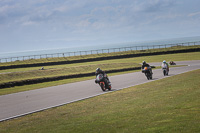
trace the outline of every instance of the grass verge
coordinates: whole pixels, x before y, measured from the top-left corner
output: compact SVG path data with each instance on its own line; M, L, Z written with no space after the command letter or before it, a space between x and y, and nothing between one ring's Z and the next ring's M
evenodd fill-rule
M132 87L115 92L108 93L103 95L73 103L67 105L28 115L20 118L2 122L0 124L1 133L13 132L17 133L37 132L44 133L46 132L51 133L57 132L61 133L74 132L79 133L86 132L90 133L97 132L121 132L125 133L134 132L185 132L191 133L200 132L200 105L199 101L200 91L200 84L199 80L200 76L200 70L193 71L171 77Z
M100 66L103 70L107 70L112 68L126 68L136 66L144 60L151 64L150 62L161 62L164 60L168 61L172 60L176 62L177 61L192 60L199 60L200 58L200 52L191 52L189 53L184 53L170 54L164 55L148 56L131 58L121 59L117 59L100 61L83 63L78 63L65 65L51 66L45 67L45 70L38 70L39 68L38 67L32 68L27 68L23 69L21 68L17 69L13 69L12 73L1 74L0 81L0 83L5 82L18 80L27 79L35 77L43 77L54 76L60 74L66 75L72 73L80 73L80 71L89 72L94 72L96 68ZM69 79L57 81L42 83L31 85L27 85L23 86L15 87L0 89L0 95L8 94L18 92L35 89L63 84L71 82L74 82L87 79L89 78L78 78L78 80L74 79ZM0 73L5 71L1 70ZM115 63L115 66L111 65ZM95 77L91 77L90 79L94 78ZM121 73L117 73L115 74L119 74Z
M135 67L140 67L140 64L132 63L133 62L129 63L114 63L100 64L86 65L82 65L70 67L60 68L49 69L41 70L35 70L29 71L17 72L2 74L0 78L0 83L15 81L18 81L28 79L32 79L41 78L45 77L45 78L49 77L53 77L67 75L77 74L86 73L94 73L97 67L99 67L104 70L106 71L110 70L121 69Z
M125 63L126 65L128 62L129 66L131 63L140 63L144 60L148 62L161 62L164 60L168 61L168 62L172 60L175 61L193 60L199 60L200 58L200 52L189 52L187 53L182 53L172 54L160 55L148 56L136 57L120 59L106 60L90 62L79 63L67 64L61 65L45 66L43 67L47 70L63 69L73 67L90 66L95 65L108 64L112 64L110 63L117 64L115 63L121 64ZM37 71L42 68L37 66L36 67L22 68L9 69L5 70L0 70L0 73L18 72L36 71Z
M46 63L45 67L46 66L53 65L57 64L57 63L61 65L62 64L66 64L66 60L68 62L73 61L77 62L78 60L79 64L81 59L83 62L87 62L83 60L91 61L94 59L107 60L110 58L115 57L115 59L118 59L122 57L123 55L123 58L133 57L144 56L147 54L157 55L158 54L162 54L177 53L173 51L181 52L179 51L183 50L185 50L180 53L186 52L190 52L189 51L193 52L197 50L197 48L199 52L200 45L197 45L193 46L177 46L166 48L154 49L140 50L134 51L136 50L130 51L116 52L108 53L96 54L77 56L64 57L54 58L50 58L36 59L32 59L21 61L8 62L4 63L0 63L0 67L11 66L16 66L20 65L22 67L24 64L25 66L23 67L28 67L40 66L44 65ZM88 59L92 59L92 60L86 60ZM61 63L62 61L64 63ZM16 68L18 67L13 67ZM57 62L61 62L59 63ZM107 58L104 58L105 57ZM33 65L30 65L31 64Z

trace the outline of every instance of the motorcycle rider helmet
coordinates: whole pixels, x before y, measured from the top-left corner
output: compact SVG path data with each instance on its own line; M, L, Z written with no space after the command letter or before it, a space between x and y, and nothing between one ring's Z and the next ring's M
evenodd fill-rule
M97 68L96 71L96 73L99 73L101 69L99 68Z
M164 63L166 63L165 59L163 62Z
M144 62L143 60L143 65L146 64L145 60Z

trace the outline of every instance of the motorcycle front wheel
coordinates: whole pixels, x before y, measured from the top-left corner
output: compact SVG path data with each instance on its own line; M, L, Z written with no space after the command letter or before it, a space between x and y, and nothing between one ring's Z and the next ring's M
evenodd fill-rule
M163 70L164 77L166 74L166 70Z
M146 76L148 80L150 79L150 75L147 73L145 73Z

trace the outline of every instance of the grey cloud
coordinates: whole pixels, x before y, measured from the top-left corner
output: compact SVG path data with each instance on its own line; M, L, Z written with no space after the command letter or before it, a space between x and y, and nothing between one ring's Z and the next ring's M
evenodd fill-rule
M195 25L198 25L199 7L197 6L191 6L191 8L186 10L182 1L177 4L177 1L171 0L11 0L0 0L0 27L3 35L5 31L9 36L12 32L13 36L7 37L16 37L16 35L22 36L23 39L25 36L31 40L35 39L44 40L40 36L46 35L45 40L51 39L58 40L55 38L74 38L74 40L82 38L105 38L105 36L114 38L118 35L117 40L121 36L131 38L133 34L142 36L151 35L153 30L155 32L155 36L159 35L161 30L166 31L170 33L175 31L175 29L179 26L179 30L176 30L178 32L183 31L187 25L191 25L190 30L197 29ZM9 23L12 27L8 29L4 24ZM194 20L193 24L192 26L190 20ZM6 30L2 30L2 26ZM191 0L191 3L195 0ZM185 22L187 18L189 20Z

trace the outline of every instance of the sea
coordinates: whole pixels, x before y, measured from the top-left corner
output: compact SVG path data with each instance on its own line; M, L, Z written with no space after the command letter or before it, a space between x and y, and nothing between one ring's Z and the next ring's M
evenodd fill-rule
M10 60L13 61L18 60L22 60L22 58L16 58L18 57L29 56L33 56L34 54L34 58L40 58L42 57L38 55L49 55L53 54L55 55L51 57L60 56L58 53L67 53L71 52L71 55L69 53L68 56L71 56L75 55L75 53L84 54L84 52L81 53L77 51L89 51L93 50L93 51L97 50L106 49L120 48L127 47L134 47L139 46L137 47L146 46L159 45L174 44L178 44L190 42L199 42L199 43L196 43L196 45L200 45L200 40L200 36L195 36L197 37L189 37L177 38L158 40L148 41L132 42L116 43L110 44L106 44L95 46L87 46L77 47L73 47L58 49L39 50L35 51L27 51L19 52L5 53L1 53L0 56L0 62L9 62L9 60L4 58L14 58ZM112 52L111 50L110 52ZM30 57L29 58L30 60ZM24 58L23 59L24 61Z

